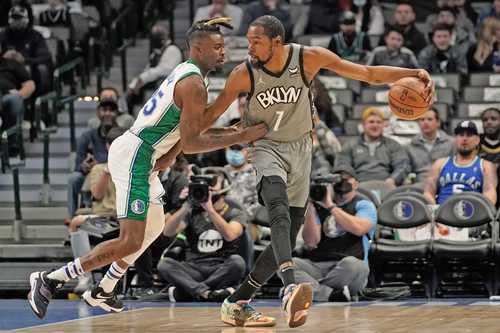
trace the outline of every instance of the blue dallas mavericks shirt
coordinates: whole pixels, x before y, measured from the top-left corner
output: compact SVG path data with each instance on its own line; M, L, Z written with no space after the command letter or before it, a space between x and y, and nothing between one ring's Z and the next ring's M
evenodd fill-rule
M449 157L446 161L440 172L438 183L437 200L437 204L441 204L454 194L462 192L475 192L482 193L483 185L483 165L481 157L477 156L470 164L462 166L455 164L455 157Z

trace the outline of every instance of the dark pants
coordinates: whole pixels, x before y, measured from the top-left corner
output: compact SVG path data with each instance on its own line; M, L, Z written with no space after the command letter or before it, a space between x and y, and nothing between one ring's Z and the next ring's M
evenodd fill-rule
M139 280L140 285L145 288L149 288L153 286L154 279L153 278L153 269L158 263L162 253L169 245L173 241L172 237L167 237L161 234L143 253L135 262L134 264Z
M79 207L78 206L79 197L83 184L85 180L85 175L80 172L75 171L69 178L68 181L67 204L68 202L68 213L69 217L73 217L76 211Z
M184 262L177 261L171 258L165 257L161 259L158 265L158 273L168 282L186 292L194 298L200 298L201 295L208 290L216 290L228 287L234 287L240 282L245 273L245 262L241 256L234 254L227 258L219 257L189 260Z

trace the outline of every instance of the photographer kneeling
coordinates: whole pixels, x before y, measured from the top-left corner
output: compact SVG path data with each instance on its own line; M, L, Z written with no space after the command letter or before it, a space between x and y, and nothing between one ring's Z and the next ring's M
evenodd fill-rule
M321 177L313 177L312 181L310 197L311 202L306 217L302 234L306 247L303 253L303 258L293 258L297 268L295 274L298 283L307 282L312 283L314 294L314 300L319 302L334 301L348 301L366 286L369 273L367 258L369 246L368 240L369 234L373 234L377 221L377 213L375 205L369 200L357 193L358 183L354 169L346 165L342 165L335 168L332 175Z
M222 171L211 175L199 175L191 176L188 199L176 212L165 221L164 236L173 236L184 229L189 247L186 254L186 261L180 262L168 257L163 257L158 264L158 273L172 285L168 290L170 301L187 301L191 298L202 301L222 301L232 293L232 287L238 285L245 273L245 260L237 253L247 221L247 217L241 206L235 202L225 198L226 193L230 190L230 181Z

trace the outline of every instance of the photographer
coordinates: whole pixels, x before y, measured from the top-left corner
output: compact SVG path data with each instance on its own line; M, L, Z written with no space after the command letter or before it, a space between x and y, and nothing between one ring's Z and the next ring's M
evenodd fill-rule
M314 301L351 301L351 296L355 295L366 286L369 273L367 257L369 247L368 240L369 234L373 234L377 221L377 214L375 206L372 202L357 193L358 184L357 177L352 167L345 165L335 167L333 176L327 181L327 177L323 177L322 183L318 184L318 180L313 178L311 189L311 201L305 221L302 235L307 248L304 252L303 258L293 258L297 268L295 273L297 282L309 282L313 285Z
M229 180L222 171L212 175L199 175L191 177L188 200L170 218L166 219L163 234L170 237L183 230L186 236L189 247L186 254L186 261L182 262L166 257L162 258L158 265L159 274L170 283L169 294L170 301L179 301L181 297L187 293L189 297L197 300L222 301L232 292L232 287L238 284L245 274L245 263L242 257L237 254L246 224L246 215L240 205L233 201L226 200L225 196L230 188Z

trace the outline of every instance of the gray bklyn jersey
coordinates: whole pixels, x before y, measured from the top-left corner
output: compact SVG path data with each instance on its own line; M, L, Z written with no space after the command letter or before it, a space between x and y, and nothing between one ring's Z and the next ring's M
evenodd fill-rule
M280 74L273 73L264 68L255 67L247 60L246 65L250 75L251 83L251 89L247 106L243 119L244 125L253 125L263 122L267 124L269 131L264 138L276 141L287 142L299 139L306 133L311 132L313 127L310 88L303 69L303 46L296 44L290 44L290 51L286 64Z

